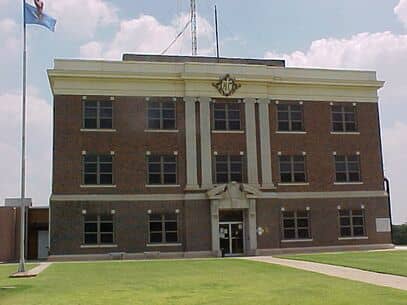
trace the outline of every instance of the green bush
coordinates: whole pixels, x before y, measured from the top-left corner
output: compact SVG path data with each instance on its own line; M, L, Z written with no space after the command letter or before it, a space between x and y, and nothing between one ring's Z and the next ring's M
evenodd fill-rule
M406 224L398 225L393 225L393 243L397 245L407 245L407 222Z

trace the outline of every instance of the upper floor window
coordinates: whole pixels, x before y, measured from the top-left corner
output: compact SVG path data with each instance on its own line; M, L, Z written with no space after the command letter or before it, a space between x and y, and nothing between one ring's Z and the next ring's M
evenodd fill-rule
M165 129L163 130L172 129L176 129L176 106L175 102L171 101L166 101L164 102L148 102L148 129Z
M352 105L335 105L331 107L332 111L332 130L335 132L353 132L357 131L356 116L356 108Z
M340 237L350 237L365 236L365 227L364 214L362 209L352 210L344 210L340 209L339 212Z
M361 181L360 168L360 160L358 155L341 156L337 155L336 154L335 158L336 182L357 182Z
M241 130L241 103L215 103L213 106L214 130Z
M280 156L279 159L280 177L280 181L284 183L302 182L306 182L306 174L305 161L305 157L301 155L295 156Z
M283 103L277 105L278 124L278 131L304 131L303 116L303 106L299 104L287 104Z
M215 179L216 183L226 183L234 181L237 182L243 182L243 156L237 156L226 155L222 156L215 156Z
M311 238L310 229L309 216L309 212L304 210L305 211L286 211L282 212L282 233L283 239L307 239Z
M113 125L113 107L111 101L84 101L83 106L83 128L88 129L112 129Z
M176 156L166 155L152 155L147 157L148 167L148 184L153 185L164 185L166 184L171 185L175 185L177 182L177 163Z
M149 214L149 243L178 243L178 223L177 214Z
M100 216L92 215L84 215L84 244L112 244L114 241L114 235L113 216L108 214L104 215L98 215Z
M109 185L113 184L113 172L112 163L113 159L112 155L98 155L91 154L83 156L83 183L86 185Z

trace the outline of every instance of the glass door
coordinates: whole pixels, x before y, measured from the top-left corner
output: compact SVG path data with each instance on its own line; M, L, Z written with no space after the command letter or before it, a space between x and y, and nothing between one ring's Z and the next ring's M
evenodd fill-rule
M242 254L244 253L244 241L243 226L243 222L221 222L219 228L220 248L223 256L230 256Z

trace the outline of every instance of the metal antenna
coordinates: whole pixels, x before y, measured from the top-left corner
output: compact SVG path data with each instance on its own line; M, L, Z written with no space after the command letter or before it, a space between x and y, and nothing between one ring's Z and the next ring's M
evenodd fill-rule
M192 44L192 55L195 56L197 55L197 32L196 13L196 2L195 0L191 0L191 26Z

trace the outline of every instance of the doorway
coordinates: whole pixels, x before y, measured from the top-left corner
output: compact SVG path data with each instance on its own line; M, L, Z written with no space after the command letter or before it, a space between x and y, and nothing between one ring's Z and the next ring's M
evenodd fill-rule
M219 228L220 248L223 256L238 256L244 254L244 237L243 222L219 222Z
M46 259L48 256L49 241L48 236L48 231L45 231L39 230L37 234L38 234L37 244L38 248L38 259Z

